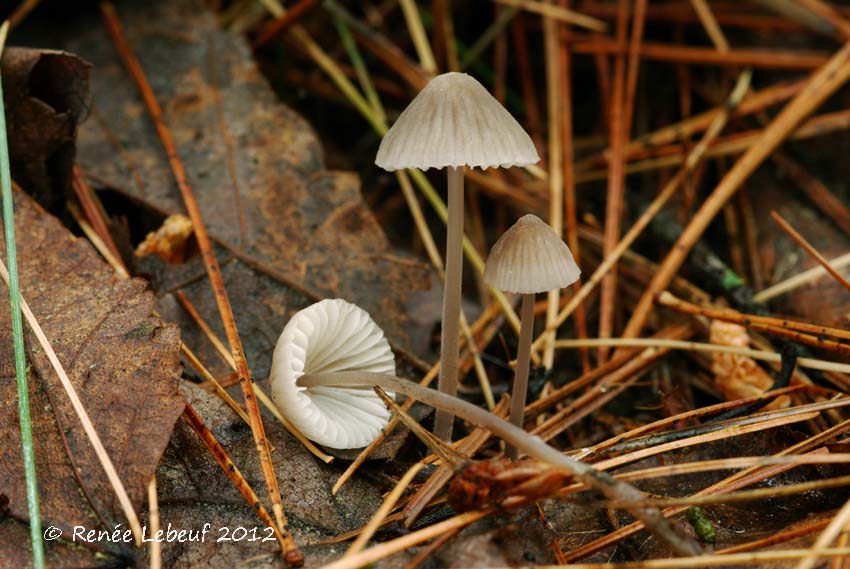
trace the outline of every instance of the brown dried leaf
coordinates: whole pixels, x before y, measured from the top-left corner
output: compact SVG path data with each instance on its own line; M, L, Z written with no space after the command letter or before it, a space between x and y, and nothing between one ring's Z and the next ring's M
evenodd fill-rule
M88 80L90 65L75 55L59 51L16 48L3 49L2 64L2 79L7 122L8 140L13 178L43 205L50 209L63 200L74 161L76 127L87 116L90 104Z
M771 388L774 381L752 358L728 353L714 352L711 357L712 370L715 374L716 385L723 395L728 401L756 396ZM737 324L712 319L710 326L710 343L741 348L750 348L750 339L746 328ZM791 402L787 396L782 396L767 406L766 409L773 409L785 407Z
M185 403L177 388L180 373L178 329L152 316L154 298L141 279L119 280L87 242L76 238L23 193L15 193L15 215L21 289L75 387L137 510L143 502L145 489L168 442L174 424ZM67 533L77 524L90 529L113 529L116 524L126 524L122 510L63 388L35 338L28 336L29 385L42 518L45 526L53 524ZM10 318L8 302L0 302L0 439L5 442L0 449L0 493L9 496L9 514L17 520L28 520L19 428ZM126 545L99 543L88 546L96 551L120 554ZM0 532L0 553L20 546L21 541L10 543L10 533ZM0 554L0 566L8 566Z
M320 297L342 297L361 306L373 316L394 344L424 354L434 316L427 322L418 322L409 315L409 305L415 303L417 292L431 289L431 271L423 262L394 250L362 198L355 174L325 171L322 150L310 125L279 101L259 72L244 39L219 31L214 17L200 0L123 3L118 10L131 46L138 56L164 112L211 236L228 252L218 254L224 266L229 254L240 261L229 263L233 278L250 283L258 279L252 273L276 282L273 294L261 299L265 284L252 292L246 284L230 293L243 341L249 337L244 316L254 310L276 316L267 337L248 356L258 378L265 377L264 361L292 309L300 308L283 303L287 288L302 292L303 302ZM74 29L68 47L94 62L93 89L99 121L89 121L80 131L79 160L86 170L167 215L184 209L164 152L134 84L125 71L101 23L89 21ZM211 322L219 320L214 307L186 291ZM193 337L187 335L187 343L194 347Z
M135 254L140 257L154 254L167 263L181 263L185 261L191 248L189 239L193 233L191 221L188 217L182 214L173 214L166 219L160 228L153 232L148 233L145 239L135 250Z

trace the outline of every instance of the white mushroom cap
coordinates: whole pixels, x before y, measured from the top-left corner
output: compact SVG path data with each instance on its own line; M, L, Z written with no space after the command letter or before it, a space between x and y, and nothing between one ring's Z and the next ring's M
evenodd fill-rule
M296 385L297 378L308 373L347 371L368 371L395 375L394 356L382 331L364 310L342 299L327 299L312 305L296 313L286 325L277 343L273 356L270 378L272 397L279 410L308 438L327 447L342 449L364 447L375 439L388 422L390 413L372 388L354 387L318 387L306 388Z
M529 294L564 288L578 280L581 272L567 246L554 230L537 216L529 214L522 217L500 237L491 250L485 266L484 281L497 289L514 293Z
M407 168L422 169L467 166L480 168L522 166L538 163L539 156L528 134L501 104L475 79L464 73L451 72L437 76L418 94L385 135L380 145L375 163L382 168L390 171Z

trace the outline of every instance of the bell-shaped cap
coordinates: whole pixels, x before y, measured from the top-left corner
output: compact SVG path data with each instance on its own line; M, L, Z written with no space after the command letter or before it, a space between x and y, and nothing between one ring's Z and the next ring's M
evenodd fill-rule
M270 378L272 397L279 410L308 438L327 447L342 449L364 447L375 439L388 422L390 413L372 388L354 387L316 387L306 388L296 385L297 378L305 374L323 372L350 371L366 371L390 374L395 374L394 356L382 331L364 310L342 299L327 299L312 305L296 313L286 325L277 343L273 356Z
M578 280L581 272L566 244L551 227L536 216L530 214L522 217L500 237L491 250L485 266L484 281L497 289L514 293L529 294L564 288Z
M467 166L480 168L522 166L533 164L539 161L539 156L529 136L520 125L496 99L475 79L464 73L451 72L437 76L418 94L385 135L380 145L375 163L382 168L390 171L408 168L422 169Z

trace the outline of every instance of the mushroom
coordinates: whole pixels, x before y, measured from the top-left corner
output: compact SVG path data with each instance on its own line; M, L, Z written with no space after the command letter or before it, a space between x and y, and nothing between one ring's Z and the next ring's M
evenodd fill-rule
M286 325L275 347L270 375L272 398L279 410L309 439L331 448L342 449L364 447L375 439L388 422L390 414L377 394L369 387L300 387L295 383L302 374L348 371L365 371L389 374L395 374L394 356L382 331L365 310L342 299L330 299L318 302L296 313Z
M522 217L498 239L490 251L484 271L484 281L491 286L504 291L522 294L521 325L510 412L510 422L521 428L523 423L528 381L531 337L533 331L535 294L566 287L578 280L580 271L568 247L552 228L536 216L530 214ZM508 457L517 459L517 449L511 445L507 450Z
M463 213L463 170L465 166L480 168L522 166L540 161L532 141L520 125L480 83L467 74L452 72L435 77L414 99L384 136L376 157L376 165L390 171L408 168L447 168L448 188L448 209L444 296L443 303L439 391L453 395L457 392L458 346L462 271ZM451 440L453 415L438 409L435 421L434 434L444 440Z

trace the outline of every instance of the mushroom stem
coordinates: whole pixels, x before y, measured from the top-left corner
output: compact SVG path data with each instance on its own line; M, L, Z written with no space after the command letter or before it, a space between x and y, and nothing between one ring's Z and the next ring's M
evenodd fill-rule
M440 392L453 396L457 393L457 376L459 353L458 349L462 271L464 208L463 193L463 167L447 167L448 193L448 211L446 257L440 357L440 369L438 387ZM434 434L443 441L451 441L454 415L438 408L435 419Z
M334 386L378 386L386 390L403 394L433 407L447 411L488 430L532 457L569 472L578 480L612 500L631 504L625 508L681 556L701 555L704 551L693 538L678 531L668 519L656 508L636 505L646 498L645 494L632 486L615 478L609 474L568 456L550 446L538 437L534 436L485 410L462 400L419 385L408 380L389 375L362 371L330 372L303 375L296 382L301 387Z
M525 405L527 394L531 341L534 323L534 306L535 294L522 294L521 325L514 380L512 391L509 420L514 425L521 429L523 428ZM514 461L518 458L518 449L510 444L506 450L507 456Z

